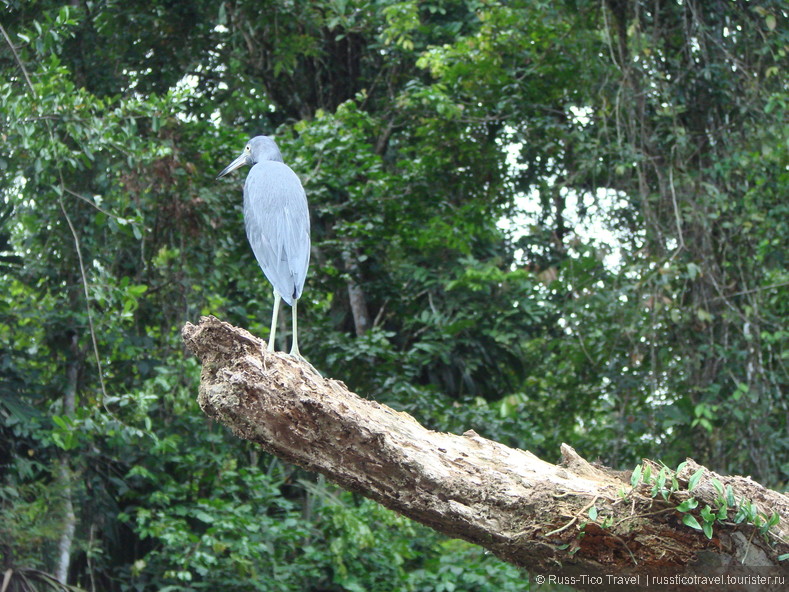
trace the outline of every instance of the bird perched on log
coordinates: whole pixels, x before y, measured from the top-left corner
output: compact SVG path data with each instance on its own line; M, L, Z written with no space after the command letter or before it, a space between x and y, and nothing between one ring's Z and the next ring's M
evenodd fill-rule
M300 358L297 328L297 303L302 293L310 258L310 222L306 195L298 176L284 162L276 142L269 136L256 136L249 141L240 155L218 174L218 179L245 165L251 166L243 191L243 208L246 233L254 254L266 277L274 289L274 303L268 347L268 351L274 351L277 320L281 299L292 306L292 342L291 355Z

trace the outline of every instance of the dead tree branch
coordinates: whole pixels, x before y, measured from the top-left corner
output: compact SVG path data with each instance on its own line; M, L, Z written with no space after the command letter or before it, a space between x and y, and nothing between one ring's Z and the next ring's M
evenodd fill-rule
M278 457L321 474L348 490L358 492L400 513L445 534L481 545L502 559L537 574L572 569L587 573L629 575L662 569L680 570L702 567L763 566L789 577L778 557L788 551L789 498L741 477L723 477L705 470L692 494L699 502L715 508L719 482L739 501L749 500L767 516L777 511L781 521L764 536L755 525L723 520L716 522L712 538L684 524L676 506L691 496L686 483L700 467L690 461L678 475L668 472L669 483L674 476L682 486L666 498L650 494L648 485L631 486L630 475L588 463L566 444L561 447L561 464L553 465L526 451L510 448L469 431L460 436L426 430L411 416L353 394L341 381L319 377L306 365L283 354L266 352L266 343L251 334L212 317L203 317L198 325L187 324L182 331L187 348L201 360L203 369L198 400L203 411L240 437L256 443ZM684 590L712 588L685 586Z

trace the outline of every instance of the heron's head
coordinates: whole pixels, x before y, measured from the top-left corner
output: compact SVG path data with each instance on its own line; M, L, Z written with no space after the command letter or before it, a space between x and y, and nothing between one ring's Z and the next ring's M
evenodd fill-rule
M259 162L268 160L271 161L283 162L281 154L275 142L271 137L265 136L258 136L253 138L248 142L240 155L217 175L218 179L245 165L253 165Z

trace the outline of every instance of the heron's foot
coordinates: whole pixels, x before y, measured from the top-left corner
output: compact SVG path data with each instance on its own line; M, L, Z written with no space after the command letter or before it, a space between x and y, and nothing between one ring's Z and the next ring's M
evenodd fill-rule
M317 375L323 378L323 375L308 361L303 357L297 349L295 351L293 350L288 354L290 357L302 364L305 365Z

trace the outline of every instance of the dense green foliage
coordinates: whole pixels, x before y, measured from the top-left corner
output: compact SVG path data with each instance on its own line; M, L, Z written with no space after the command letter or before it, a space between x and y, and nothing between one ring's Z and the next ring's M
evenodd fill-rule
M783 487L789 477L789 445L786 354L789 289L786 256L789 234L789 96L784 69L789 36L785 3L720 0L606 1L396 0L75 2L8 0L2 16L0 116L0 554L5 567L58 570L61 542L70 550L69 582L91 590L507 591L528 589L528 577L471 546L439 535L257 451L204 419L195 403L199 365L184 355L178 334L183 323L210 313L265 337L273 298L246 242L241 215L240 175L217 182L215 176L253 134L275 134L287 163L302 177L311 204L314 251L301 311L302 350L315 366L366 396L407 411L433 429L480 434L555 459L561 441L614 467L630 468L644 455L675 465L687 455L720 472L749 474L769 486Z

